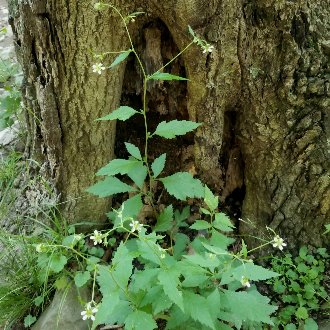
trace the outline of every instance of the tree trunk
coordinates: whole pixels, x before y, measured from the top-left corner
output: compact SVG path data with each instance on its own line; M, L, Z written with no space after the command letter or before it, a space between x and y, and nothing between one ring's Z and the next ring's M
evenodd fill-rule
M186 150L193 149L197 172L221 197L223 203L239 204L233 208L234 216L253 221L254 228L238 221L240 232L263 237L265 226L270 226L292 242L323 245L325 237L320 235L323 225L328 221L330 201L329 178L329 117L327 113L329 90L329 72L327 67L329 23L329 1L315 0L290 2L275 0L172 0L130 1L118 0L113 3L125 14L143 10L146 15L129 24L134 40L148 71L158 68L190 42L191 38L187 32L188 25L215 46L215 52L204 55L196 45L169 69L174 73L184 72L189 79L188 84L162 92L159 85L149 86L149 112L156 118L188 118L204 123L194 136L194 147L190 148L191 141L186 141ZM29 129L29 151L44 164L57 187L65 204L65 213L72 221L100 219L109 207L109 200L96 199L83 192L94 180L94 172L114 156L116 128L108 123L94 123L94 119L110 112L122 102L139 104L141 100L141 86L133 80L140 77L132 61L128 61L125 75L125 64L100 75L91 72L93 58L90 49L98 52L123 50L129 48L127 37L118 17L109 11L95 12L90 1L40 0L21 1L11 0L11 22L16 38L17 52L24 71L25 82L23 89ZM120 152L122 132L117 132L117 154ZM121 126L130 139L133 126Z

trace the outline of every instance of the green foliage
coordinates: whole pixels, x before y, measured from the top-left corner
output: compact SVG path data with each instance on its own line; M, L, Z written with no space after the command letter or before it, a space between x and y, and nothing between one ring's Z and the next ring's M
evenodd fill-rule
M170 139L174 138L179 135L184 135L189 132L192 131L197 128L201 124L193 122L184 120L179 121L177 120L173 120L169 122L164 122L159 123L153 135L157 135L165 138Z
M0 59L0 84L3 85L4 91L0 97L0 130L10 126L14 123L15 118L19 115L21 107L21 94L19 90L19 87L21 83L21 78L19 74L20 70L19 66L11 60L5 59Z
M253 282L269 280L277 283L277 290L283 290L283 284L277 269L269 270L255 264L249 257L251 252L243 241L241 251L234 253L230 248L234 227L229 217L218 209L220 200L207 186L187 172L166 173L166 153L151 162L147 147L155 136L168 139L173 139L197 129L201 124L185 120L161 121L152 135L148 130L147 95L147 84L149 80L187 80L163 71L168 64L148 76L128 33L131 48L120 53L108 68L112 68L125 60L130 53L135 55L143 76L143 109L139 111L127 106L122 106L98 120L127 120L137 113L143 115L145 126L145 141L144 152L131 143L125 143L129 159L113 159L96 173L103 178L86 191L100 197L108 197L122 193L117 200L123 199L121 205L107 214L110 221L109 227L100 231L96 230L90 235L76 235L74 230L67 230L64 235L37 245L38 256L36 262L39 281L45 285L54 278L53 287L62 288L67 285L67 278L72 278L77 288L90 284L92 289L91 299L85 306L84 317L93 320L92 330L103 324L123 326L127 329L153 329L165 327L169 329L202 329L261 328L265 325L274 326L272 315L278 308L270 304L270 299L260 294ZM120 16L127 32L127 26L140 12L123 16L114 5L106 3L96 3L94 7L98 11L109 7ZM307 305L301 304L290 314L311 326ZM189 28L194 40L171 61L180 55L194 43L202 47L203 52L211 52L213 47L200 38ZM298 264L297 269L315 280L322 269L307 270ZM190 206L184 204L188 198L198 212L198 218L192 224ZM280 237L275 234L275 239L262 245L271 244L282 249L285 245ZM162 193L162 187L174 198L172 204L168 204ZM34 305L40 305L44 299L43 294L34 298ZM307 253L301 252L300 259L310 261ZM104 67L99 62L97 73L101 74ZM292 288L298 290L299 283L295 284L291 283ZM103 60L107 52L96 58ZM26 320L34 321L32 314Z
M139 113L139 112L130 107L126 106L120 106L119 108L113 111L112 112L112 113L103 117L96 119L98 121L105 121L114 120L119 119L117 120L125 121L127 120L137 113Z
M325 269L330 265L330 259L326 249L322 248L317 249L314 253L309 252L306 246L300 248L298 256L294 258L290 253L281 258L272 258L271 263L273 270L282 275L280 278L271 279L268 283L272 285L272 289L274 293L273 301L277 303L280 307L276 318L274 318L275 324L288 328L297 329L292 325L297 325L306 329L315 329L315 321L311 318L318 313L322 313L322 308L329 308L329 297L324 286L325 282L330 279L326 276Z

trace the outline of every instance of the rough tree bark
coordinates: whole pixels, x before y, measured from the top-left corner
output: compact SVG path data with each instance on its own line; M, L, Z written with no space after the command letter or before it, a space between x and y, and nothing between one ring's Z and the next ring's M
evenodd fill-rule
M319 0L173 0L128 1L117 0L113 3L125 13L142 10L147 14L129 26L147 67L165 63L166 50L182 49L191 40L187 32L188 25L216 47L215 52L204 56L196 46L184 54L180 69L173 66L171 70L184 71L189 79L186 89L175 97L165 94L154 110L160 115L170 113L172 117L187 117L204 123L195 136L194 151L195 163L198 174L221 195L223 202L235 200L242 204L236 215L254 223L254 227L238 222L240 232L261 236L266 226L271 226L292 242L320 245L327 243L321 235L323 225L329 221L330 195L329 156L329 78L328 57L330 52L329 37L329 1ZM100 219L109 207L109 202L85 194L84 189L94 182L93 173L113 157L116 125L94 124L93 119L108 113L127 97L130 87L139 95L139 85L132 86L132 77L125 73L125 63L113 71L98 76L90 71L93 60L90 50L103 51L128 49L128 41L117 17L109 12L95 12L90 0L11 0L10 19L15 34L17 52L24 71L25 80L23 90L29 129L29 152L45 164L59 191L66 206L64 212L73 220ZM158 88L150 88L149 95L160 93Z

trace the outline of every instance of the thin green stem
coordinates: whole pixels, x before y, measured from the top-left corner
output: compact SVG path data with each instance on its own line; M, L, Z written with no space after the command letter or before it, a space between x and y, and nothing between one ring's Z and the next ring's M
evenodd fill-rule
M158 70L155 72L159 72L169 65L171 63L183 53L191 46L192 46L193 43L194 45L194 41L191 42L181 51L174 57L168 62Z

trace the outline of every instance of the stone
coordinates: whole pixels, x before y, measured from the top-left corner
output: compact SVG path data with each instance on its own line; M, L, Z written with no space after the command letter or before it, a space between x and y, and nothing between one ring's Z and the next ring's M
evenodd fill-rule
M85 287L78 290L73 283L70 288L56 291L55 295L52 302L48 307L41 315L31 330L43 330L47 329L52 330L88 330L91 326L91 322L82 320L81 312L85 308L81 304L79 300L86 302L88 302L91 297L90 290Z

